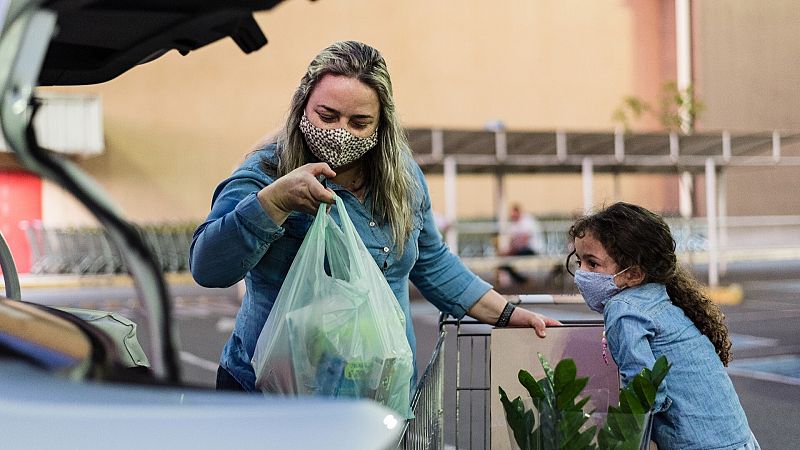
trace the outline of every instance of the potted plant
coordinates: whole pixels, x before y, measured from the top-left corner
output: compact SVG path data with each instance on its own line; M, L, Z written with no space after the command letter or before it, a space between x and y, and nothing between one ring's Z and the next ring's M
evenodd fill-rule
M670 368L665 356L658 358L652 369L645 368L630 381L620 392L618 406L608 406L603 425L589 425L590 420L599 416L595 410L583 411L590 400L590 395L581 396L589 377L578 378L575 362L571 359L560 360L554 371L547 360L539 353L539 359L545 373L544 377L536 381L528 371L520 370L518 376L520 383L525 387L533 401L533 408L527 408L520 396L510 401L503 389L499 387L500 399L515 441L522 450L551 449L613 449L617 450L647 448L649 442L650 412L655 401L656 391Z

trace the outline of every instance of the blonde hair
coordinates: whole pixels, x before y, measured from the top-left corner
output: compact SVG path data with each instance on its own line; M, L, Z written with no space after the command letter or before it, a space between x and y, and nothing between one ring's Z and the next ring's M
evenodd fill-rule
M319 53L311 62L292 98L287 119L282 131L275 139L278 149L277 176L282 176L314 159L303 138L299 125L310 94L323 76L329 74L355 78L376 91L380 105L380 116L378 126L378 144L361 158L367 185L372 195L372 208L374 217L378 220L390 224L397 251L402 254L413 225L412 199L419 193L420 186L412 170L412 156L404 131L397 118L389 73L384 59L376 49L357 41L341 41L333 44Z

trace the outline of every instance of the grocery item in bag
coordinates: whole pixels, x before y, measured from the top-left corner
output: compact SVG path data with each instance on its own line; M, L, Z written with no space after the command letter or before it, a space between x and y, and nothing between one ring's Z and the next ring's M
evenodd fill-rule
M413 369L413 357L405 332L405 318L391 289L358 235L340 198L336 197L336 209L343 225L339 227L326 211L326 205L322 204L290 269L257 342L252 364L256 374L256 386L263 391L272 393L373 399L393 409L404 417L410 417L409 402L410 383ZM326 255L330 274L325 272Z

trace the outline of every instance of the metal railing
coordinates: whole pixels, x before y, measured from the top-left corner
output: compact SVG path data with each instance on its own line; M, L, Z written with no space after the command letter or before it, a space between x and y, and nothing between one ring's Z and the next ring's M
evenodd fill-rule
M800 216L790 216L732 216L719 219L719 252L723 260L747 260L749 255L754 259L769 259L767 254L779 254L787 249L800 249ZM460 222L454 226L458 234L458 253L461 257L477 260L491 258L499 258L496 245L501 230L496 222L487 220L483 221ZM705 217L687 219L668 217L666 220L676 241L676 252L686 259L702 258L709 250L708 223ZM547 260L563 259L570 252L567 232L574 221L557 219L540 219L541 232L538 237L537 258Z
M430 361L421 378L411 402L411 406L414 418L407 421L403 435L398 448L408 450L443 449L444 445L444 362L446 330L440 326L439 336Z

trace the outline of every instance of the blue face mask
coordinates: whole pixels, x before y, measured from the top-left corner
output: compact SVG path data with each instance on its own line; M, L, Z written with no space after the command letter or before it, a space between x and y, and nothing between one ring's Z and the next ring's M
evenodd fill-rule
M627 268L613 275L596 272L591 272L583 270L576 270L574 280L586 303L590 309L602 314L606 301L624 289L617 286L614 282L614 278L628 270Z

